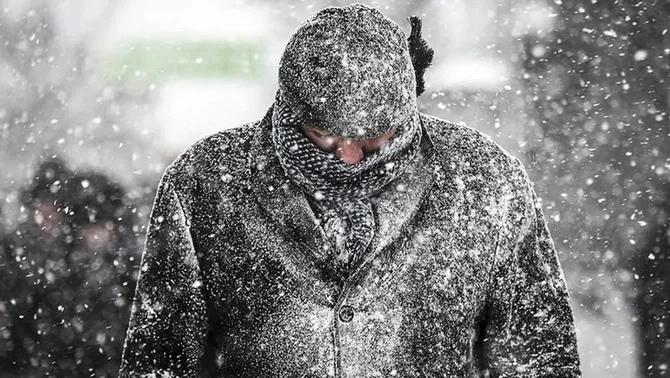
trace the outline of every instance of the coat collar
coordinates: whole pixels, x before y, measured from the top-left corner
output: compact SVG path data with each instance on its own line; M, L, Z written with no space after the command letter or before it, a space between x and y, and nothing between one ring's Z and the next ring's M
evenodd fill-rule
M329 267L323 265L326 255L332 248L304 193L286 175L275 153L271 137L271 120L272 107L259 124L252 146L248 161L251 174L251 186L258 203L276 227L284 233L291 235L291 241L298 253L288 256L296 269L307 275L317 274L323 277L329 277ZM408 224L419 208L421 200L433 184L434 178L427 163L432 154L432 144L422 125L421 164L415 164L386 187L373 201L378 228L367 252L349 278L351 280L362 271L377 254L399 236L404 227Z

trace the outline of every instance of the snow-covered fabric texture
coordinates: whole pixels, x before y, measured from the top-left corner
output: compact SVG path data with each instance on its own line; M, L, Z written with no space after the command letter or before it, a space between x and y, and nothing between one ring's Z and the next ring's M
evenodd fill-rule
M393 137L374 152L366 155L363 160L355 164L346 164L330 153L322 150L310 141L299 129L305 122L298 114L294 113L282 99L278 91L272 117L274 149L284 170L288 172L292 181L306 193L318 216L324 224L337 224L341 226L327 227L326 231L334 245L336 253L331 253L339 282L347 277L373 238L375 231L375 221L370 198L375 195L390 182L404 172L409 165L414 164L419 148L421 136L418 114L396 130Z
M486 137L472 129L420 114L422 138L420 159L372 199L377 231L360 262L341 287L333 283L322 261L332 247L301 189L288 177L272 147L271 109L262 121L218 133L193 145L166 170L156 196L119 376L230 377L580 377L580 372L573 319L565 281L543 215L522 165Z
M344 7L329 7L317 13L297 29L291 37L280 60L279 73L279 87L291 108L314 126L341 136L356 138L373 138L407 122L416 113L416 95L417 87L414 69L406 37L401 28L376 9L360 4Z

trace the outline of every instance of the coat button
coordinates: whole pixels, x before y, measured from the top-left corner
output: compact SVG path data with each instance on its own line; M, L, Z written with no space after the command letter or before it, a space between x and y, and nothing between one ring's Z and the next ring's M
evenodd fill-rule
M349 322L353 319L354 315L354 311L352 307L348 305L344 305L340 307L339 313L339 317L342 322Z

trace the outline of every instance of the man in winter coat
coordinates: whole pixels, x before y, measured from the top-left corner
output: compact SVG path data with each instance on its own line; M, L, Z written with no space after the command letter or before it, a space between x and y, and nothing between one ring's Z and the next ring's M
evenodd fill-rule
M420 20L412 18L412 33L407 41L399 26L366 5L321 10L295 32L282 55L276 101L262 120L210 136L191 147L170 166L162 178L154 204L120 372L121 377L580 377L573 319L565 282L543 215L521 163L477 131L419 113L415 97L423 91L422 74L433 56L420 35Z

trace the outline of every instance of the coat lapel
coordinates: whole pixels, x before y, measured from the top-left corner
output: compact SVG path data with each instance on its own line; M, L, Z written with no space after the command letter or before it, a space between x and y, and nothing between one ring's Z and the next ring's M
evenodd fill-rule
M383 191L373 199L373 207L375 211L377 228L375 235L367 251L350 277L351 280L368 266L368 262L372 260L387 246L400 236L414 217L419 209L422 201L432 186L433 182L433 176L428 168L432 150L430 141L425 134L422 136L421 151L418 164L413 164L399 177L386 186Z
M271 127L267 116L261 123L252 146L249 161L251 174L252 190L259 205L277 233L281 235L287 244L292 245L291 251L297 253L290 253L280 257L290 263L296 273L305 276L323 278L323 263L329 244L325 234L308 203L307 199L301 190L289 180L281 166L275 153L271 138Z

